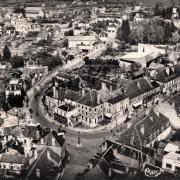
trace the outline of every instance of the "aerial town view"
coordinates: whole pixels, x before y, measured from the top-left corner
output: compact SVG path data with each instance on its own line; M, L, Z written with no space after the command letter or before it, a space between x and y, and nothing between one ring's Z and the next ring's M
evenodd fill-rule
M148 179L167 180L180 180L180 174L180 0L0 0L0 180L144 180Z

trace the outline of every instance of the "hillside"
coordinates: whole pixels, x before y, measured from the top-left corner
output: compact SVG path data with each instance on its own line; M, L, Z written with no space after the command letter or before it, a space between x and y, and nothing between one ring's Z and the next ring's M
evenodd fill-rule
M127 4L125 3L135 4L139 4L140 2L144 4L144 5L151 6L155 6L155 4L159 3L161 7L162 6L173 6L180 5L180 0L93 0L99 2L101 4L103 3L101 2L110 3L120 3ZM35 4L41 3L45 3L49 4L53 3L64 2L62 1L67 2L67 1L69 2L74 0L0 0L0 4L14 5L18 3L18 4L25 3L29 4L33 3L31 4L37 3ZM87 0L81 0L84 1L89 1Z

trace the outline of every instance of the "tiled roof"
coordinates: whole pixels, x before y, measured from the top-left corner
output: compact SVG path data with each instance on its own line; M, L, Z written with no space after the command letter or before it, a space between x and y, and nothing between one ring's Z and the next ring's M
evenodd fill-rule
M88 106L93 107L97 107L95 106L99 105L98 100L98 95L96 90L93 90L88 93L84 95L86 96L84 96L76 102L78 102L78 103ZM102 103L101 99L100 101L100 105Z
M96 37L94 36L69 36L67 37L69 41L95 41L96 39Z
M70 99L70 100L74 101L80 98L79 93L80 92L76 92L69 89L64 89L66 88L59 87L58 93L59 91L58 95L58 98L62 100L64 100L66 97L66 99Z
M3 154L2 155L0 159L0 162L10 163L14 164L12 163L19 164L27 164L28 162L29 161L25 158L26 157L18 153L17 154L5 153Z
M161 113L157 114L154 111L151 113L145 118L141 120L135 124L130 128L126 131L121 134L120 135L118 139L119 142L127 144L131 144L131 138L133 134L134 136L134 144L132 144L138 148L140 148L141 145L145 145L151 142L167 128L169 127L169 120L164 116ZM142 134L141 129L143 125L144 130L144 134ZM152 136L152 139L150 139L150 136ZM164 127L164 129L161 128Z
M31 125L26 125L24 130L23 133L23 134L25 137L34 138L36 137L38 129L37 126Z
M56 177L59 169L59 163L61 159L61 156L60 156L50 148L49 147L45 147L41 153L40 153L39 157L30 167L28 171L27 176L29 180L44 179L48 178L53 179ZM40 171L40 177L39 179L36 175L36 170L39 169ZM48 157L48 152L49 154L49 155L52 160L49 160Z
M16 128L17 126L18 125L13 125L15 126L4 127L4 136L7 136L11 134L12 130Z
M178 77L180 77L180 63L178 64L177 64L171 67L167 67L162 70L158 72L157 71L156 80L163 83L166 83ZM169 68L169 73L168 71Z
M120 94L114 97L107 101L110 102L108 103L115 104L127 98L128 97L124 94Z
M141 78L135 81L130 82L129 84L125 85L126 92L128 97L131 99L132 99L141 95L153 89L153 87L149 80L148 80L145 78Z

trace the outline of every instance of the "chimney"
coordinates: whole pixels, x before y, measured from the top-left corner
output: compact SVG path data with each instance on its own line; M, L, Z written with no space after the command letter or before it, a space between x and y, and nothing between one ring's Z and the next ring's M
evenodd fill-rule
M36 169L36 177L39 178L40 178L40 169Z
M101 101L101 95L99 94L97 94L97 102L98 106L101 102L100 99Z
M42 137L41 139L41 145L45 144L44 143L44 139Z
M57 134L59 138L59 136L62 136L64 139L65 137L65 136L64 132L60 132Z
M168 67L167 66L166 71L166 72L168 76L170 72L170 68Z
M82 98L84 95L85 97L85 88L82 88L81 93Z
M50 153L51 152L47 151L47 159L50 160Z
M106 88L106 83L102 81L101 84L101 89L106 89L107 87Z
M110 92L114 91L113 90L112 85L110 85Z
M56 138L52 137L52 146L55 146L55 139Z
M134 143L134 133L132 133L130 139L131 137L130 141L130 145L132 145L133 147Z
M57 96L57 91L56 86L53 86L53 97L56 98Z
M140 131L143 136L144 134L144 124L142 124L140 128Z
M108 174L110 178L112 175L112 169L113 168L109 167L109 171Z
M137 86L140 90L141 88L141 86L140 81L137 81Z
M175 102L174 99L171 103L172 108L175 109Z
M36 160L38 157L37 149L35 147L33 151L34 159Z

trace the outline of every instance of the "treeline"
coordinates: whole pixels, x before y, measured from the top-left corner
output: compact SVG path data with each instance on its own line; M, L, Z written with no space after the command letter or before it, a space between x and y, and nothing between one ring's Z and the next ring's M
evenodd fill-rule
M173 22L169 20L165 20L161 18L157 17L149 19L148 19L138 22L133 22L131 25L131 29L128 20L123 21L122 26L118 29L117 33L117 37L116 37L119 41L129 43L133 45L134 44L142 43L159 44L165 43L166 44L177 44L180 40L180 35L178 30L175 26Z
M111 66L115 67L119 67L119 63L118 60L112 59L100 59L102 58L97 59L93 59L85 58L84 61L85 61L85 65L92 66L109 66L113 67Z
M159 6L161 5L157 4L154 9L154 16L159 16L165 19L171 19L173 15L173 7L172 6L170 7L161 7ZM180 9L178 6L177 11L177 12L180 16Z

